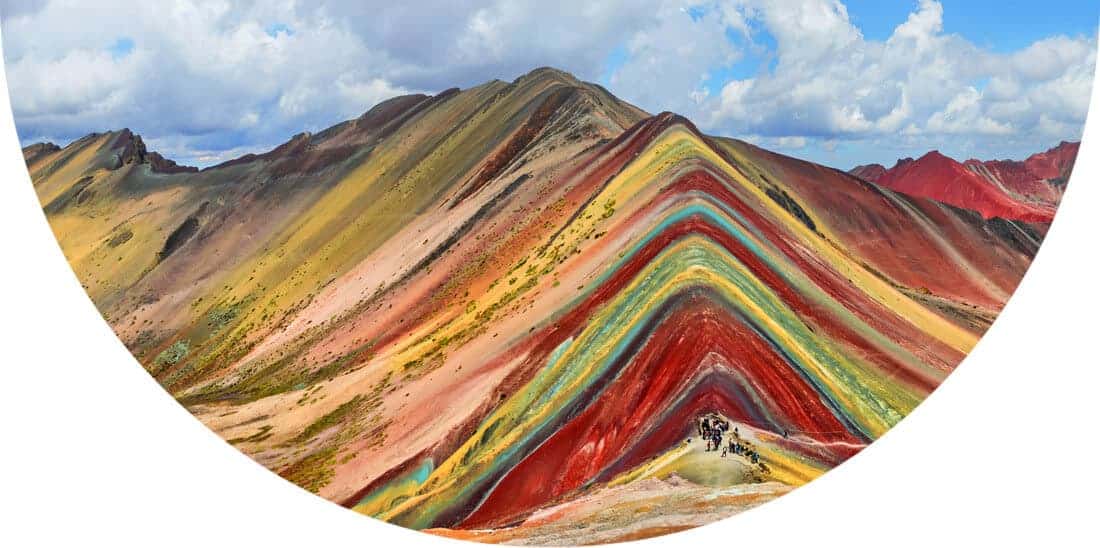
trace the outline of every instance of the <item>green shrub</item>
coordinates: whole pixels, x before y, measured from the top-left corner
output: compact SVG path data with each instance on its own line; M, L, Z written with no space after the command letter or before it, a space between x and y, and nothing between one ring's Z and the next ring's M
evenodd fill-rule
M174 343L158 355L154 360L157 365L166 366L175 365L179 363L186 357L190 350L189 341L185 340L181 340Z

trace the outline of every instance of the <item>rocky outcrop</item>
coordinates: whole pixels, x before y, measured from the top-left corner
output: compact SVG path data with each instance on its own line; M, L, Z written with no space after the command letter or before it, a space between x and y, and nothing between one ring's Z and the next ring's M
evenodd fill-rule
M28 164L32 164L36 162L40 159L54 153L61 151L61 147L51 142L46 142L42 143L36 143L23 148L24 161Z
M148 165L153 172L165 174L192 173L199 171L196 167L179 165L174 161L165 158L157 152L148 150L141 136L133 133L130 129L126 128L119 131L111 148L116 151L117 160L116 169L126 166L136 164Z

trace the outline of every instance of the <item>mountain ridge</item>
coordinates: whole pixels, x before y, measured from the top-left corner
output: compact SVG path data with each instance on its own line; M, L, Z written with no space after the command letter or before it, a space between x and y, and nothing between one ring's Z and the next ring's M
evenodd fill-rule
M1000 216L1015 220L1049 222L1053 219L1053 206L1057 206L1080 146L1079 142L1063 141L1047 151L1034 154L1023 160L987 160L969 159L961 163L933 149L919 159L901 158L891 169L879 164L860 165L846 172L856 177L915 197L928 198L955 206L978 211L988 218ZM302 132L266 152L250 153L204 168L181 165L155 151L148 151L141 136L127 128L105 132L94 132L73 141L71 145L109 135L115 135L120 164L135 163L149 166L152 172L166 174L203 173L263 161L286 160L287 170L309 169L345 159L354 153L355 147L366 145L370 137L369 127L374 124L384 125L395 120L386 118L413 115L416 109L402 110L401 105L423 108L461 92L460 88L452 88L435 95L409 94L382 101L358 117L335 124L316 133ZM906 182L907 177L896 175L917 163L936 163L939 174L957 171L956 163L980 178L1014 194L1006 197L994 189L988 201L997 205L985 205L971 197L953 196L951 192L924 188ZM24 160L30 164L67 149L50 142L40 142L23 147ZM510 84L497 80L491 82L512 85L529 78L548 75L567 84L579 81L570 74L553 68L541 67L519 77ZM975 186L976 178L961 174L964 184ZM343 146L334 146L330 143L343 137ZM607 93L605 89L595 84L586 84ZM299 164L297 168L289 169L289 163ZM666 111L652 117L672 114ZM692 122L677 114L683 121ZM367 131L357 136L356 131Z
M970 159L960 163L934 149L918 159L904 158L888 169L880 164L860 165L848 172L867 181L909 194L933 199L964 208L978 211L988 218L997 217L1044 222L1050 222L1072 170L1080 143L1063 141L1047 151L1034 154L1023 160L984 160Z
M203 168L181 165L155 151L146 151L141 135L134 133L128 128L90 133L74 140L70 144L97 138L105 134L117 134L121 142L133 138L136 148L131 152L140 158L139 163L146 163L166 169L177 169L188 172L213 170L263 159L269 159L283 152L300 149L302 144L312 145L314 136L323 142L342 130L377 122L378 117L384 117L388 111L393 114L391 108L403 103L414 102L418 103L429 100L442 101L464 90L456 87L444 90L434 95L417 93L396 96L379 102L358 117L338 122L315 133L303 131L265 152L249 153ZM582 82L568 72L550 67L539 67L518 77L510 83L499 80L492 80L482 85L497 83L509 86L516 85L523 81L540 78L553 79L567 86L580 89L593 88L609 96L610 92L597 84ZM51 142L36 142L23 147L25 158L28 151L39 155L46 151L56 152L70 145L62 147ZM155 163L146 159L146 155L155 158Z

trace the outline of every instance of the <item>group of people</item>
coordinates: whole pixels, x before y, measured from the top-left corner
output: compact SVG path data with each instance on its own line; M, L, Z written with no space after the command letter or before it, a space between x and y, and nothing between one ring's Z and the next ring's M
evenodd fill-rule
M707 446L706 451L718 451L722 444L722 439L725 433L730 428L730 423L720 417L707 415L703 417L699 424L698 429L699 433L703 439L707 441Z
M753 464L759 464L760 460L759 453L754 449L752 449L745 445L734 439L729 440L728 448L723 448L722 457L725 457L727 453L746 456Z
M760 454L748 445L741 442L738 429L734 426L732 435L726 444L723 444L723 437L729 430L731 425L728 421L716 415L709 415L703 417L698 426L698 433L707 442L706 451L721 451L721 457L725 457L729 454L747 457L754 464L760 464Z

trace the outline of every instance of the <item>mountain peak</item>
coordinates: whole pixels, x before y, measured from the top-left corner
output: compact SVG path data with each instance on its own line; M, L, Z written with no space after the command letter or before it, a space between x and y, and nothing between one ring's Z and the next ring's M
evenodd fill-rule
M930 162L947 163L958 164L959 162L952 158L942 153L938 150L933 149L916 160L918 162Z
M871 164L861 165L854 168L849 171L849 174L866 181L876 182L886 173L887 169L884 165L873 163Z
M132 132L128 127L111 133L115 136L110 148L118 151L116 169L133 164L147 164L154 173L172 174L177 173L190 173L197 172L198 168L190 166L184 166L166 158L155 151L149 151L141 136Z
M685 128L696 135L703 136L702 133L692 121L684 116L674 112L668 111L664 111L645 120L641 123L651 125L659 130L663 130L675 126L681 126Z
M35 143L23 148L24 161L29 165L38 159L53 153L58 152L63 149L52 142L41 142L39 143Z
M917 159L901 164L899 169L903 171L911 171L932 172L944 174L951 173L955 174L967 172L966 167L960 162L944 154L937 150L932 150Z
M530 79L554 79L562 81L566 83L575 84L579 84L580 80L570 73L563 70L547 66L542 66L534 69L516 79L516 83Z

